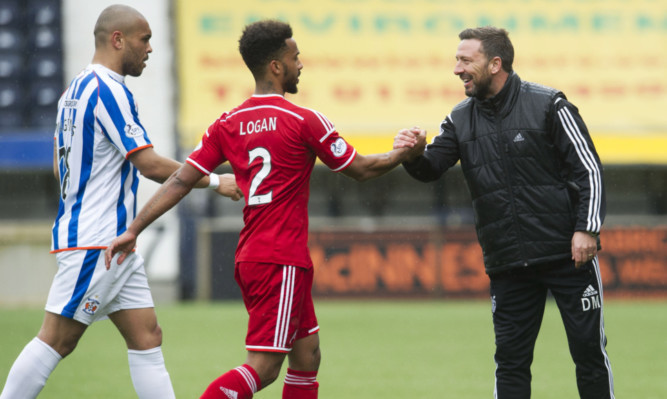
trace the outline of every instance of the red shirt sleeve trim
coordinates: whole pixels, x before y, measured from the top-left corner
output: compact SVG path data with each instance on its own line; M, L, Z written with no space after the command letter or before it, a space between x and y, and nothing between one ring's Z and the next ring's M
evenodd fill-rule
M206 175L210 175L212 172L213 171L209 171L203 167L195 161L189 158L187 158L185 162L189 164L197 169Z
M332 169L332 171L337 172L339 172L347 168L357 156L357 152L355 148L353 153L347 161L341 166L335 169Z

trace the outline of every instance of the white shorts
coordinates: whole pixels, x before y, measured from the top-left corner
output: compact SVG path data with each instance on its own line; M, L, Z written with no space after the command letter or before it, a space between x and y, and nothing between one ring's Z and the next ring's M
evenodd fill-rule
M87 325L104 318L108 315L117 311L127 309L153 308L154 304L149 288L145 271L143 258L135 253L130 254L121 265L116 264L117 254L112 261L110 271L105 268L104 250L98 248L92 250L77 250L60 252L56 254L58 269L50 290L45 308L47 312L58 314L78 321Z

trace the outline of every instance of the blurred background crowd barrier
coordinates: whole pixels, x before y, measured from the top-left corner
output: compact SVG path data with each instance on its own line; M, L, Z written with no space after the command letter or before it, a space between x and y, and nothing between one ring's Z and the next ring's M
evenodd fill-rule
M153 31L153 52L142 77L126 79L139 104L140 116L159 152L183 160L213 120L251 94L254 84L237 51L237 41L244 24L262 18L276 18L291 22L304 64L298 94L287 99L323 112L362 154L390 150L396 130L418 124L437 136L440 122L464 96L460 80L452 74L459 31L467 27L494 25L508 29L516 50L515 69L521 78L563 90L584 116L603 162L608 204L600 257L606 292L626 296L667 296L667 112L667 3L653 0L510 0L506 1L402 0L252 0L243 2L193 0L151 1L130 4L146 15ZM311 249L316 269L315 294L334 297L352 295L452 297L487 296L488 287L474 230L468 191L458 166L430 185L414 181L400 168L375 181L360 184L317 165L311 181ZM69 80L91 60L93 52L93 27L100 10L115 1L45 0L1 0L0 5L0 303L43 303L56 263L48 253L51 223L57 210L58 186L51 173L52 140L57 99ZM175 210L161 219L142 236L138 250L145 256L156 300L239 298L232 275L233 255L241 224L241 204L226 201L204 190L194 192ZM145 201L158 186L143 181L139 198Z

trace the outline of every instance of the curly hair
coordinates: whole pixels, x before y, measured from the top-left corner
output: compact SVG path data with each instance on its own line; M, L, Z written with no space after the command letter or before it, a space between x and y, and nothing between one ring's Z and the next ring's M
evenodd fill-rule
M275 20L262 20L250 24L246 26L239 40L239 50L245 63L255 77L259 77L264 71L264 67L271 61L280 57L287 47L285 40L292 37L292 29L289 24Z
M500 57L502 61L502 68L508 73L512 71L512 66L514 58L514 48L509 38L509 34L505 29L489 26L484 27L470 28L463 30L459 35L459 39L463 40L474 39L481 41L481 51L489 60L495 57Z

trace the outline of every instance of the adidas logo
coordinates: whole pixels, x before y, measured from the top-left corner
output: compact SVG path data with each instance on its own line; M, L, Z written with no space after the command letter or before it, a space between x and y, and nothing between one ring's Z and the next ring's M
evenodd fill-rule
M598 291L595 290L592 286L593 285L589 285L584 292L582 296L583 297L590 297L598 294Z
M220 387L220 390L230 399L238 399L238 392L234 391L224 387Z
M513 142L517 143L516 142L526 141L520 132L514 137Z
M584 312L588 311L592 309L601 309L602 305L601 299L599 295L597 290L590 285L585 289L585 290L581 297L582 309Z

